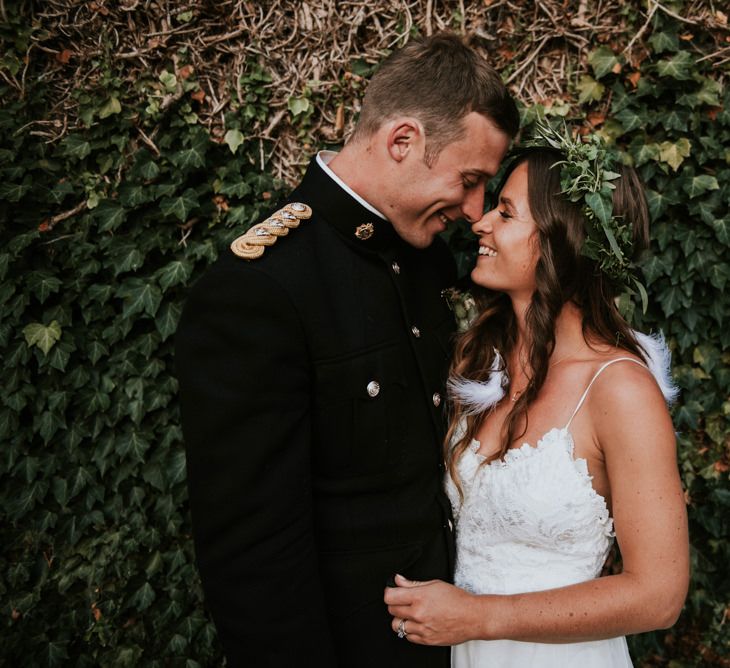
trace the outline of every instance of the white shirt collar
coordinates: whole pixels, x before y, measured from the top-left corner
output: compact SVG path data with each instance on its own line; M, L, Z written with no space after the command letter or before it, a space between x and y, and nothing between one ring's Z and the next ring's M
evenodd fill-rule
M338 153L334 151L323 150L318 152L316 156L317 163L327 175L331 178L354 199L367 209L382 219L387 220L385 216L374 207L356 193L329 168L328 164Z

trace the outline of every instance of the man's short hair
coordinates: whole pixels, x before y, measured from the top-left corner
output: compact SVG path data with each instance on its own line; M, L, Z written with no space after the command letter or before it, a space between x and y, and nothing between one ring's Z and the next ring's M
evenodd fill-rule
M371 136L388 120L398 115L412 115L423 124L426 135L426 163L430 165L446 145L463 137L465 132L462 120L469 112L476 112L488 118L501 130L511 137L515 136L519 128L519 115L515 104L498 74L475 50L468 46L456 34L440 33L431 37L414 39L388 57L373 76L369 84L363 101L361 114L353 136L355 140Z

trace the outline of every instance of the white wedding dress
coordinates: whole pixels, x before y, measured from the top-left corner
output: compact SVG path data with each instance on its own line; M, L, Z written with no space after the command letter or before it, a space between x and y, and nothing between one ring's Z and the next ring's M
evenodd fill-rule
M593 489L585 460L575 458L570 424L582 405L593 382L608 365L624 360L641 364L630 358L618 358L605 363L593 377L566 426L548 431L534 447L529 444L508 451L503 459L480 466L484 458L477 453L480 444L475 440L461 457L458 467L464 497L462 502L452 480L447 478L446 486L454 511L456 521L457 561L454 584L476 594L513 594L539 591L587 581L599 576L613 541L613 524L604 499ZM506 640L470 641L452 647L452 668L624 668L632 666L624 636L604 640L572 643L541 643Z

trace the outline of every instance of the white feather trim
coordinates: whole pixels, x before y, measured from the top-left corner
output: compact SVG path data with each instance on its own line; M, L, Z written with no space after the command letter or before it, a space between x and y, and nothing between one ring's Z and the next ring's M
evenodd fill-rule
M633 332L645 353L643 356L651 373L655 378L667 403L671 404L678 398L679 388L675 385L671 376L671 353L661 332L653 335L648 335L634 330Z
M492 364L489 378L486 382L467 379L458 375L450 375L447 384L449 395L452 401L458 401L462 407L462 415L473 415L480 414L490 409L504 397L507 382L506 374L502 369L502 358L497 350Z

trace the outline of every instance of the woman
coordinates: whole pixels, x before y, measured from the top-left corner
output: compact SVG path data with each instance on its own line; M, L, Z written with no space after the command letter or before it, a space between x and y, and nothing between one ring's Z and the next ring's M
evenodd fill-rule
M671 383L658 372L669 361L663 343L630 330L615 306L618 276L626 277L625 263L613 262L616 251L588 212L581 178L573 181L572 202L565 196L567 168L582 164L575 155L548 148L532 148L519 155L511 165L496 206L471 227L479 240L479 256L471 280L483 289L480 316L458 342L450 379L453 412L446 455L448 467L447 486L457 522L457 565L454 586L440 581L412 582L399 576L385 595L395 631L409 642L451 646L454 667L632 666L623 635L670 627L677 619L687 592L689 567L686 510L676 462L674 432L664 399L673 399ZM648 217L643 192L634 171L624 167L614 175L600 153L595 165L613 185L613 217L607 216L616 245L637 251L648 242ZM615 533L624 563L621 573L599 578Z

